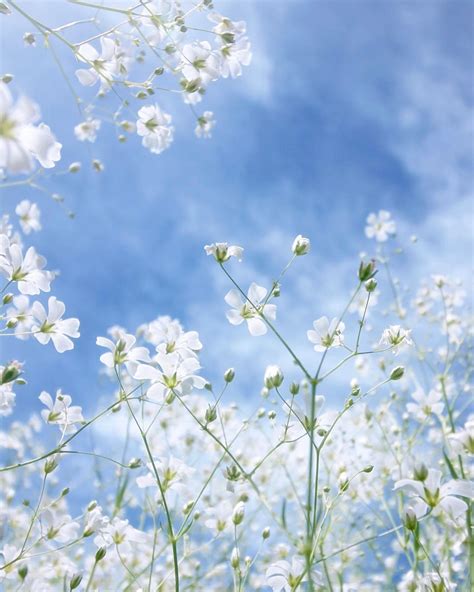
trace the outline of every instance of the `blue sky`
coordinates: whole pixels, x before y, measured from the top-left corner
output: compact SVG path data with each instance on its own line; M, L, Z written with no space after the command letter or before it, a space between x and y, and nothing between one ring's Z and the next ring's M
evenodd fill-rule
M365 217L372 210L389 209L397 220L403 243L415 232L420 240L408 252L399 271L407 285L437 271L469 280L472 264L473 119L472 114L473 6L471 2L400 2L250 1L235 3L215 1L218 11L247 21L255 60L239 80L218 82L211 87L202 108L214 111L218 122L211 141L196 140L189 111L167 96L156 95L156 101L175 116L176 138L171 148L160 156L149 154L134 137L125 145L117 143L113 129L104 127L91 152L74 140L73 127L80 120L66 85L46 49L23 47L22 32L32 29L18 16L1 17L1 71L15 74L14 90L31 96L41 105L43 116L64 145L62 162L83 161L81 174L55 177L50 184L77 216L71 221L57 204L30 190L18 190L0 195L2 209L8 210L21 198L36 199L42 210L44 230L31 241L48 260L49 268L62 270L53 292L66 303L69 315L81 318L81 337L73 351L60 355L36 343L1 345L1 358L26 358L28 385L18 393L16 418L39 408L37 397L42 388L52 392L60 386L88 410L111 391L98 377L99 363L95 338L117 323L131 330L163 313L178 317L188 329L198 329L204 343L203 373L213 381L229 366L236 366L239 378L232 395L237 399L256 401L265 364L286 361L271 336L253 340L243 327L233 328L226 322L224 296L230 285L202 251L205 243L224 240L246 247L245 262L231 266L244 285L254 281L267 286L286 263L292 239L298 232L312 238L313 252L290 271L279 305L279 327L309 360L312 355L304 336L314 317L339 313L353 283L359 252L370 248L363 234ZM60 3L39 1L22 4L47 22L77 16L77 10ZM107 166L101 175L92 171L87 163L92 154ZM73 79L74 61L61 53Z

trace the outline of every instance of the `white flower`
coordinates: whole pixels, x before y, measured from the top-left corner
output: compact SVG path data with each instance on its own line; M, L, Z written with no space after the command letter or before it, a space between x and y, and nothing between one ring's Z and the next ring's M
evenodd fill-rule
M13 298L12 302L13 306L8 308L6 312L7 319L11 322L15 322L14 332L18 338L24 340L28 338L27 332L28 334L30 332L33 322L31 311L29 298L24 295L18 295Z
M159 353L154 359L158 367L147 364L140 364L135 373L134 378L141 380L150 380L152 385L148 388L147 395L150 399L163 400L169 395L173 396L174 392L180 396L189 394L193 388L203 389L206 383L206 380L195 374L200 368L198 360L194 357L189 357L184 359L176 352L168 354Z
M36 253L34 247L29 247L24 257L21 246L15 243L12 243L6 235L0 235L0 273L4 273L9 281L17 283L18 289L21 293L31 295L38 294L42 291L46 292L50 292L51 274L42 269L46 263L45 259Z
M97 133L101 126L101 121L98 119L92 119L90 118L85 121L80 123L74 127L74 131L76 138L80 141L88 141L92 143L97 139Z
M79 329L79 320L75 318L62 319L65 309L65 305L55 297L48 298L48 314L40 302L36 301L32 307L32 313L38 324L35 323L32 327L34 337L42 344L47 344L51 339L58 353L73 349L74 345L70 338L77 338L80 336Z
M242 66L248 66L252 61L251 45L247 38L245 37L231 44L221 47L220 52L221 57L220 66L220 73L223 78L227 78L229 76L236 78L242 74Z
M94 540L94 544L98 547L107 547L113 545L120 546L122 552L130 552L135 544L145 544L149 542L149 538L146 533L136 529L129 524L128 520L122 520L116 517L101 528Z
M124 364L130 374L133 375L138 367L139 362L146 362L150 361L148 348L142 347L133 347L136 341L135 336L122 332L115 342L105 337L96 337L96 345L107 348L111 351L100 355L100 361L109 368L113 368L117 365Z
M367 217L367 225L365 229L365 233L368 238L374 238L378 242L385 242L391 236L395 235L396 231L396 224L391 218L391 214L385 210L380 210L378 214L372 213Z
M45 391L41 392L39 399L48 409L42 410L41 414L45 422L59 425L61 430L67 430L74 428L74 424L85 422L82 413L82 408L79 406L71 406L72 400L71 395L64 394L60 389L57 390L54 402L50 394Z
M6 416L10 415L13 411L16 396L13 390L13 382L9 382L5 384L0 384L0 416ZM1 366L0 370L4 370Z
M241 262L244 249L242 247L234 245L229 245L225 242L220 243L214 243L210 245L206 245L204 249L207 255L213 255L217 262L223 263L228 260L232 257L234 257Z
M208 19L212 22L216 23L212 30L223 44L227 44L245 34L246 30L246 21L234 21L215 12L208 15Z
M272 564L266 571L266 582L271 587L273 592L294 592L298 583L305 582L308 580L307 575L301 577L305 570L305 565L303 560L296 557L293 557L291 564L285 560L278 561ZM322 582L321 574L315 570L312 570L312 581L321 586Z
M456 433L448 435L448 438L455 451L459 453L466 452L474 455L474 419L469 419L465 424L464 428Z
M57 512L49 508L48 508L41 513L41 527L47 539L56 541L60 543L65 543L77 538L79 523L73 520L70 515Z
M451 480L441 486L441 471L429 468L427 478L423 481L411 479L403 479L396 482L394 486L394 490L407 489L411 495L410 504L415 512L417 518L423 516L430 508L445 512L454 519L458 518L462 514L467 510L468 506L466 502L458 498L458 496L470 499L474 499L474 483L463 480Z
M333 318L331 323L325 315L313 322L314 330L307 330L307 337L310 342L314 344L314 350L317 352L322 352L329 348L342 346L344 342L344 337L343 333L345 329L345 324L342 322L338 322L338 318Z
M379 345L386 345L390 347L396 356L405 346L409 346L413 344L413 343L410 337L411 331L404 329L399 325L392 325L385 329L383 332Z
M20 224L24 233L28 235L32 230L37 232L37 231L41 230L40 215L40 211L36 203L32 203L28 200L22 200L16 207L15 211L19 218Z
M162 460L156 460L155 464L160 480L163 491L168 491L173 490L179 494L184 488L183 480L194 474L195 470L171 455L170 457ZM157 487L158 483L150 462L148 465L149 471L146 475L137 478L136 482L139 488Z
M40 117L39 107L26 97L21 97L14 105L8 86L0 81L0 169L5 169L12 174L32 172L35 158L44 168L52 168L60 158L61 144L57 142L49 127L44 124L34 125Z
M219 78L219 58L212 50L211 45L206 41L201 42L195 42L184 46L181 53L182 59L180 66L183 75L187 81L191 82L198 81L201 86L205 86L210 82Z
M230 531L232 526L232 515L233 509L231 503L228 501L222 501L215 506L207 509L206 510L206 514L207 518L204 523L207 528L214 530L216 534L226 531Z
M169 147L173 139L174 127L170 125L172 119L170 115L162 111L157 104L142 107L138 112L137 134L142 137L142 144L153 153L159 154Z
M209 111L205 111L202 116L198 117L197 124L195 129L195 133L198 138L211 138L211 131L216 123L214 117L213 112Z
M422 388L418 387L411 397L417 402L415 403L407 403L406 407L408 412L414 416L418 421L422 422L428 418L432 414L439 415L443 412L444 404L441 400L442 398L442 394L440 391L433 389L426 395Z
M227 318L232 325L240 325L244 320L247 321L248 330L252 336L257 336L264 335L267 331L267 327L262 317L272 321L276 318L276 305L268 304L263 304L268 291L263 287L259 286L255 283L251 283L247 295L247 300L243 301L240 292L236 289L231 290L226 294L225 299L226 303L233 308L226 313Z
M77 56L80 61L90 64L92 67L88 69L78 69L75 73L80 83L85 86L93 86L100 80L102 90L107 90L114 77L120 73L119 61L116 54L117 46L113 39L106 37L101 37L101 54L89 43L82 44L77 50Z
M304 237L300 234L301 235L297 235L293 242L292 247L292 252L297 256L301 256L309 253L311 245L310 246L310 241L308 238Z

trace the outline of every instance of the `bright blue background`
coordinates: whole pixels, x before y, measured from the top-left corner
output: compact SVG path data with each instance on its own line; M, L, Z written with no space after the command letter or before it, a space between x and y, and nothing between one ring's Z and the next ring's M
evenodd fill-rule
M87 147L74 141L73 126L80 121L70 93L53 60L44 47L24 48L21 34L33 28L16 15L1 18L1 71L14 73L13 93L23 92L41 104L43 116L64 145L62 167L78 159L84 163L80 174L55 177L48 186L65 197L66 208L77 213L73 221L48 197L25 188L0 195L2 205L8 212L21 197L40 203L44 229L30 240L48 260L48 267L63 272L53 285L53 293L66 303L68 315L81 319L81 337L73 351L61 355L34 342L1 344L1 359L27 359L28 386L18 390L16 419L40 407L36 397L43 388L52 392L60 386L89 410L111 389L98 379L99 361L95 338L117 323L133 332L138 325L164 313L179 317L187 329L198 329L205 346L202 357L204 375L215 381L229 365L236 366L238 379L232 396L257 403L260 379L267 362L288 363L272 337L250 338L244 327L232 328L225 319L223 297L230 285L203 251L203 244L225 240L246 247L244 263L230 265L245 286L254 280L267 286L287 261L293 236L299 232L312 238L313 255L300 259L288 275L279 305L279 327L308 361L314 358L304 336L314 317L339 313L354 281L359 252L372 247L364 237L364 221L370 210L389 209L397 220L402 243L416 232L419 242L410 247L398 270L404 284L414 284L435 271L467 279L472 266L472 106L473 6L471 2L383 2L258 1L234 3L216 1L216 10L247 21L255 60L239 80L220 81L211 86L200 110L213 109L218 122L211 141L198 140L193 134L194 123L188 109L174 97L157 94L155 100L174 116L176 134L174 145L159 157L148 153L134 136L124 145L117 143L113 127L104 125L95 144ZM77 8L40 0L22 4L48 23L62 23L83 13ZM74 86L84 95L74 76L74 60L58 47ZM107 167L101 175L91 171L90 158L101 158Z

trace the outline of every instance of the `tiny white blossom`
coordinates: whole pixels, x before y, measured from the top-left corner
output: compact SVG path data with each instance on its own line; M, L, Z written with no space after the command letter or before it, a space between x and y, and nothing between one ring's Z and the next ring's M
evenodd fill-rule
M97 345L109 349L110 351L100 356L100 361L109 368L113 368L117 365L124 364L130 374L134 374L140 362L146 362L150 361L149 352L147 348L143 347L133 347L136 341L135 336L121 332L116 342L104 337L97 337L96 342Z
M252 336L257 336L264 335L267 331L267 326L262 318L263 316L272 322L276 317L276 305L270 304L263 304L268 291L263 287L259 286L255 283L251 283L247 295L247 300L243 300L240 293L237 289L230 290L225 296L225 300L228 305L232 307L226 314L227 318L232 325L240 325L245 319L249 331Z
M226 261L233 257L234 257L241 262L244 249L242 247L234 245L229 245L225 242L220 243L214 243L210 245L206 245L204 249L207 255L213 255L216 260L221 263Z
M101 121L98 119L94 119L90 118L78 124L74 128L74 133L77 139L82 142L87 141L93 143L97 137L97 133L101 126Z
M307 330L307 337L310 342L314 344L314 350L317 352L322 352L329 348L342 346L344 342L344 337L343 333L345 329L345 325L341 320L339 323L337 318L333 318L330 323L326 315L313 322L314 330Z
M0 273L3 273L9 281L17 283L18 289L22 294L33 295L41 293L39 291L49 292L52 275L48 272L43 270L46 260L42 256L38 255L33 247L29 247L24 256L23 255L21 245L11 242L9 238L5 235L0 235Z
M48 313L39 301L35 301L32 307L32 313L36 322L32 327L34 337L42 344L47 344L51 339L56 350L60 353L73 349L74 345L70 338L77 338L80 336L79 329L79 320L75 318L63 319L62 317L65 311L65 305L55 297L48 298Z
M40 211L36 203L32 203L28 200L22 200L16 207L15 211L19 218L21 227L24 233L28 235L32 231L38 232L37 231L41 230L40 215Z
M310 239L304 237L300 234L301 235L297 235L293 242L292 247L292 251L295 255L300 256L307 254L310 250L311 245L310 243Z
M378 242L383 242L387 241L389 237L395 235L396 231L396 224L391 218L391 214L385 210L380 210L378 214L372 213L367 217L367 225L365 229L365 233L368 238L374 238Z
M74 424L83 422L82 409L80 406L75 406L71 405L72 399L70 395L65 394L59 389L56 393L54 402L49 392L42 391L39 397L40 401L48 408L40 412L45 422L58 425L61 430L69 431L74 428Z
M31 172L34 168L34 160L38 161L43 168L52 168L59 159L62 145L58 142L48 126L43 123L34 125L40 119L40 114L38 106L26 97L21 97L14 105L10 91L5 83L0 81L0 169L4 169L13 174Z
M415 417L418 421L422 422L432 415L439 415L443 412L444 404L442 401L442 394L439 390L431 389L427 395L420 386L412 395L412 398L416 401L415 403L409 402L406 406L408 412Z
M214 117L213 112L209 111L205 111L202 115L198 117L197 124L195 129L195 133L198 138L211 138L211 132L214 127L216 123Z
M441 486L441 479L442 475L441 471L434 469L429 469L427 476L423 481L412 479L402 479L397 481L394 486L394 490L405 489L411 494L410 504L418 518L424 515L429 509L446 512L451 518L455 519L462 515L467 510L468 506L466 502L458 498L474 499L474 483L469 481L461 480L451 480Z
M195 42L184 46L181 53L182 59L180 66L182 73L186 80L193 82L198 80L201 86L206 86L210 82L219 78L219 58L212 49L210 44L206 41L201 42Z
M404 347L412 345L413 343L410 336L411 330L404 329L399 325L392 325L385 329L382 334L379 345L385 345L390 347L396 356Z
M85 86L93 86L100 80L102 90L107 90L113 80L120 73L120 65L116 54L117 46L113 39L104 36L100 38L101 46L101 53L99 53L90 43L81 44L77 50L77 59L92 66L88 69L78 69L75 73L80 83Z
M153 153L159 154L169 147L173 139L174 128L171 124L172 119L170 115L162 111L157 104L142 107L138 112L137 134L142 137L142 144Z

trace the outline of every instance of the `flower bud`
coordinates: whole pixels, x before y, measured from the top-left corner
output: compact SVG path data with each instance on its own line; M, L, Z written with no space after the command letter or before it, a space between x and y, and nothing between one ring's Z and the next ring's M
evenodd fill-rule
M373 465L370 465L366 466L363 470L364 473L371 473L373 471L374 467Z
M141 460L138 458L133 457L130 461L129 460L128 466L130 469L134 469L139 468L142 464Z
M90 512L96 508L98 504L96 500L92 500L87 507L87 511Z
M373 278L377 272L375 265L375 260L371 260L369 263L361 262L359 267L358 274L359 279L361 282L365 282Z
M234 509L232 513L232 521L234 525L238 525L242 523L244 519L245 511L245 504L242 502L238 502Z
M82 580L83 579L81 574L75 574L71 579L69 587L70 590L74 590L74 589L78 588Z
M28 573L28 566L24 564L18 570L18 574L21 580L24 580L26 577Z
M377 282L373 277L365 282L365 288L368 293L371 293L375 291L377 287Z
M269 527L265 527L262 532L262 538L265 540L269 538L271 533Z
M95 559L96 563L97 563L103 559L106 555L107 551L105 547L100 547L97 551L95 555Z
M292 252L297 256L301 256L309 253L310 249L310 240L302 235L297 235L293 242L292 247Z
M17 379L21 372L17 364L15 363L10 363L4 368L0 377L0 384L5 384L13 381Z
M10 83L13 79L14 78L12 74L7 73L2 76L1 80L6 84Z
M298 383L294 382L290 384L290 393L294 396L298 394L300 388Z
M70 164L68 169L70 173L74 173L72 174L79 172L81 168L81 163L79 162L74 162Z
M2 302L5 306L5 304L9 304L13 299L14 295L12 293L8 293L4 295L2 299Z
M413 509L414 508L408 507L405 511L403 519L403 522L405 526L408 530L413 531L416 529L417 523L417 517Z
M281 369L276 365L269 365L266 369L264 376L264 384L267 389L278 388L282 383L284 378Z
M235 374L235 370L232 368L230 368L226 370L224 374L224 379L226 383L230 383L234 380Z
M414 479L418 481L422 481L422 482L426 480L428 476L428 470L425 464L423 463L422 463L414 468Z
M211 423L216 420L217 416L217 411L215 406L209 406L205 413L205 417L206 423Z
M71 488L68 487L64 488L61 492L61 497L64 497L68 495L70 491L70 489Z
M12 318L7 321L6 326L8 329L12 329L16 327L18 323L18 320L14 318Z
M54 456L51 458L46 460L44 467L44 471L46 475L51 473L57 468L58 464Z
M402 378L404 374L404 367L402 366L396 366L391 372L390 376L390 380L396 381Z
M239 568L240 560L240 555L239 551L235 546L232 552L230 561L231 565L231 567L235 570Z

